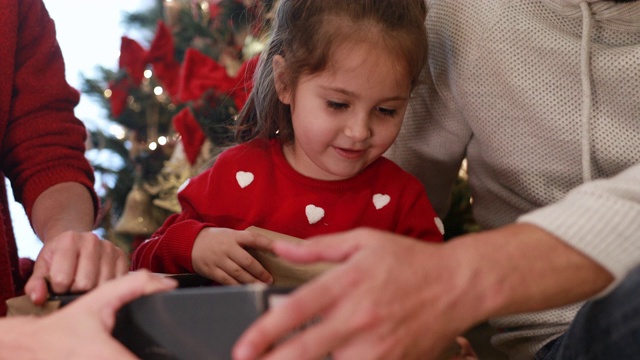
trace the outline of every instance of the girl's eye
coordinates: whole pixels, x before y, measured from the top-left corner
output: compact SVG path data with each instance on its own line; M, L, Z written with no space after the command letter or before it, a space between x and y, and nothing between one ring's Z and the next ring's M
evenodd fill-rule
M377 111L384 116L392 117L396 115L397 111L394 109L390 109L379 107L378 106Z
M343 110L348 108L349 106L348 104L331 101L327 101L327 107L331 109L338 110Z

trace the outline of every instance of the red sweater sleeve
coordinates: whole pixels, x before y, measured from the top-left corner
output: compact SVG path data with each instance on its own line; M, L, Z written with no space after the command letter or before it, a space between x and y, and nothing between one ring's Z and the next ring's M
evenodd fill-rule
M195 272L192 265L192 249L197 236L203 228L217 226L211 223L202 222L200 216L200 209L195 209L189 199L193 196L198 198L203 196L202 175L188 180L190 184L177 194L182 210L179 214L172 214L157 231L147 240L138 246L132 255L131 269L136 270L142 268L148 269L153 272L167 273L174 274ZM198 184L193 186L194 182Z
M444 226L432 207L424 190L421 184L416 181L416 185L410 191L406 191L405 206L401 215L402 219L398 223L398 227L395 232L402 234L418 239L431 242L443 242Z
M211 226L192 219L184 219L184 214L174 214L167 219L162 227L155 232L151 238L139 245L132 255L131 269L134 270L144 268L154 272L175 274L182 273L193 273L192 260L191 254L194 242L198 234L204 227Z
M0 157L2 161L2 170L11 181L16 199L22 203L29 216L34 201L44 190L58 183L72 181L85 185L94 198L94 205L98 206L97 197L93 190L93 170L84 155L86 134L85 126L74 116L74 108L79 100L79 93L66 82L63 58L57 42L54 24L41 0L22 0L18 1L0 0L0 21L3 25L0 38L0 69L3 81L0 85Z

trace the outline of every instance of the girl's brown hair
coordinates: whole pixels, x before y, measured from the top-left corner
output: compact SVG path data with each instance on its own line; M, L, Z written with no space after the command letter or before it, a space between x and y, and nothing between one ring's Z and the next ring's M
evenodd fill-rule
M285 143L293 140L290 107L279 100L274 80L273 59L277 55L283 56L286 63L285 90L294 92L300 75L311 75L322 71L327 67L331 53L339 45L359 39L370 39L371 34L381 34L377 40L386 46L390 53L406 60L406 68L411 79L412 90L417 84L426 61L427 49L427 37L424 23L427 11L424 0L279 0L268 45L262 53L254 80L254 89L238 117L236 136L237 142L245 142L255 138L273 138L277 136Z

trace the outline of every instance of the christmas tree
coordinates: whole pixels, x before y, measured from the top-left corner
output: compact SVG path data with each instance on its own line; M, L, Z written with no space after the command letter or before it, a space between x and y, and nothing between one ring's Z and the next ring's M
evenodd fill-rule
M103 237L116 243L128 252L157 229L170 214L179 211L176 195L179 186L210 164L218 153L233 142L230 126L250 93L252 76L261 50L268 35L270 15L275 0L157 0L149 9L125 15L124 23L149 35L147 41L138 41L122 36L118 69L99 68L99 79L84 78L82 92L98 100L108 112L110 120L118 125L110 132L95 131L91 133L91 146L95 149L108 149L120 159L118 167L94 163L102 206L97 227Z

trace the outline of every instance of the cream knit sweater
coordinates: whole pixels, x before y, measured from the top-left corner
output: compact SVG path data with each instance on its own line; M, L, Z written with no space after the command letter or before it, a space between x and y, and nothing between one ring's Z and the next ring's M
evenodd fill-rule
M517 221L533 223L551 232L605 267L620 281L630 269L640 264L640 1L624 4L601 1L558 0L428 0L429 12L427 23L430 45L429 76L425 76L426 84L417 90L398 141L387 155L422 180L437 211L444 216L452 182L456 177L462 160L466 157L476 220L485 228L493 228ZM557 309L494 319L491 324L507 330L493 339L495 345L507 351L513 359L530 359L542 345L564 332L581 304Z

